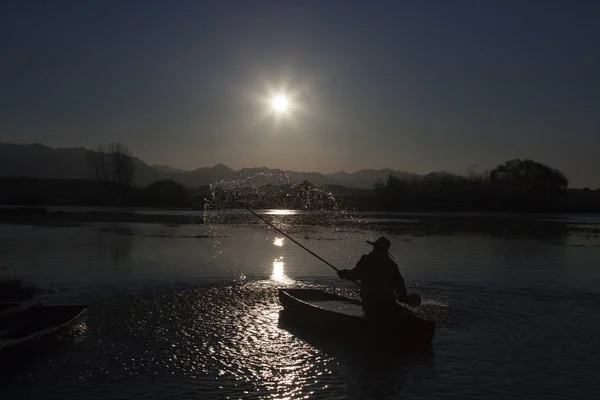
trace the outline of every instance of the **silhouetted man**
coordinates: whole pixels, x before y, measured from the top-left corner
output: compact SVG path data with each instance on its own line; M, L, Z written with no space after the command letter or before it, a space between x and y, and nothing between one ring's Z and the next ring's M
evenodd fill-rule
M412 315L411 311L399 305L396 301L407 302L408 296L404 279L401 274L398 266L389 256L390 241L383 236L374 242L366 241L373 246L373 251L362 256L353 269L349 270L340 270L338 274L340 278L350 280L361 280L360 294L363 304L364 317L371 319L388 319L393 316Z

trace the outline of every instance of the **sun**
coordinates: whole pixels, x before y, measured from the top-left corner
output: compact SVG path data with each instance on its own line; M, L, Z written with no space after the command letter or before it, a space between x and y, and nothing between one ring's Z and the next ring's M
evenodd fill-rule
M274 111L278 113L284 113L288 111L290 105L289 101L287 97L283 95L275 95L271 100L271 106Z
M292 86L285 80L277 85L263 81L264 86L262 93L256 93L248 92L249 98L255 105L258 112L255 122L260 123L268 121L274 125L271 126L278 129L293 130L297 130L300 117L306 114L306 106L303 100L303 96L306 90L304 86Z

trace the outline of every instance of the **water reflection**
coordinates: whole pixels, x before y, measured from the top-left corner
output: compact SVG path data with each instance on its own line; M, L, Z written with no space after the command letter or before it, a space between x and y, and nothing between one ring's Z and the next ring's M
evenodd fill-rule
M19 386L5 398L38 398L40 392L46 391L54 398L70 398L83 393L91 393L90 400L113 398L123 391L123 382L130 382L128 389L131 398L309 398L377 398L387 395L391 397L407 387L407 383L431 376L432 361L425 356L413 357L393 357L386 353L376 355L360 352L355 348L338 347L338 340L325 343L309 332L305 336L281 327L278 321L281 309L275 289L256 282L234 287L216 287L128 297L91 305L86 334L66 345L51 359L43 360L28 373L17 378ZM102 392L95 391L98 380L108 375L112 378L103 380Z
M277 282L285 284L290 284L294 281L285 275L284 270L284 266L283 257L279 257L274 260L273 264L273 268L271 276L271 280Z
M477 235L416 237L411 242L396 241L397 254L406 276L429 299L418 309L421 316L430 316L444 325L435 338L436 358L428 354L387 360L388 354L378 355L343 345L344 334L327 342L318 332L298 326L295 330L278 328L277 280L296 270L291 266L302 265L301 275L315 277L305 285L337 285L329 269L294 246L283 255L284 247L273 248L273 233L266 241L263 227L190 226L193 235L220 233L217 237L204 240L168 240L128 234L96 236L91 227L41 229L24 226L0 225L0 265L45 284L68 285L70 294L91 302L86 334L31 366L8 390L2 384L3 398L36 399L42 392L49 398L73 398L84 395L90 400L122 397L124 381L130 398L250 398L314 396L318 398L391 398L402 395L412 398L448 397L466 391L473 397L505 398L516 392L547 399L547 390L555 390L554 397L595 398L599 388L593 372L599 370L597 347L589 347L598 331L598 289L600 281L592 265L600 265L598 247L561 247L563 240L541 245L539 241ZM363 246L365 237L378 234L366 228L335 231L326 235L348 237L335 243L332 263L342 265ZM124 274L111 261L110 248L119 240L133 242L130 256L119 250L114 252L131 271ZM269 280L231 284L231 270ZM326 254L334 244L324 240L312 240L309 247L319 254ZM325 232L325 227L304 227L293 232L295 237ZM577 386L548 386L559 373ZM150 225L131 225L134 234L160 228ZM180 281L198 283L198 288L181 290ZM576 367L566 371L560 366L578 359ZM568 243L587 244L583 238L568 237ZM531 363L522 363L522 353L531 354ZM557 318L569 323L556 324Z
M219 365L221 379L234 378L240 390L246 395L253 393L259 398L275 398L288 399L305 397L324 387L326 378L330 373L334 360L307 343L297 339L289 332L279 327L278 322L280 307L275 298L276 292L249 284L241 288L247 295L244 299L245 307L233 326L229 326L227 333L219 338L220 353L214 358ZM264 302L256 302L252 300L259 291L262 297L268 294L270 301Z
M275 238L273 244L276 246L282 247L283 245L284 238Z
M93 241L92 246L98 248L102 246L106 247L107 254L115 264L122 264L128 261L132 252L134 231L132 227L118 224L113 225L96 227L97 238Z
M265 214L270 215L282 215L280 216L289 215L295 215L299 213L295 210L289 210L285 209L281 210L273 209L271 210L266 210Z

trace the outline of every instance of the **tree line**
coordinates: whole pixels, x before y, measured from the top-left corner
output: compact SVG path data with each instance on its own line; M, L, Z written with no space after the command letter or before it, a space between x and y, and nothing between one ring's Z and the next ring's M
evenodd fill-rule
M106 197L106 203L116 203L123 202L126 197L131 195L130 191L133 184L134 172L133 158L131 150L126 146L119 142L112 141L105 145L99 145L87 153L88 162L94 172L97 182L101 184L103 188L102 195Z
M374 187L376 195L376 207L391 210L410 209L415 210L466 211L497 211L540 212L561 211L574 208L568 187L569 179L559 170L529 159L514 159L499 165L490 171L478 173L475 166L469 167L463 176L456 175L432 173L421 179L403 180L390 175L386 182L378 181ZM595 208L600 208L598 203Z
M255 208L280 208L322 210L456 211L579 212L600 212L600 191L568 189L569 180L561 171L530 159L515 159L506 162L489 171L478 172L475 166L468 167L462 176L438 172L414 179L401 179L390 174L387 179L376 182L371 190L317 186L306 180L296 184L255 186L251 187L213 187L188 188L171 180L160 181L143 188L134 186L135 169L131 149L119 142L111 142L88 151L88 162L93 172L94 180L42 180L30 178L0 178L0 204L32 205L144 206L149 207L240 208L239 199Z

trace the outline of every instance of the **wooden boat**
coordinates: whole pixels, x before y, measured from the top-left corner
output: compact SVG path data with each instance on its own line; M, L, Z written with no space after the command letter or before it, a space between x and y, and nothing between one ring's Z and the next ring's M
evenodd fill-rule
M42 303L38 300L27 300L29 301L17 302L0 302L0 322L7 317L11 315L25 310L32 307L40 306Z
M435 322L429 321L416 316L407 309L406 316L391 318L384 323L374 323L364 318L360 301L315 289L297 289L279 288L279 300L284 309L286 319L288 323L293 323L336 339L345 338L354 340L360 343L374 343L382 345L387 348L391 346L406 348L430 348L436 328Z
M56 305L54 306L35 306L26 308L6 316L0 320L0 367L17 359L25 358L42 349L53 340L60 339L72 328L79 324L87 314L87 305Z
M17 304L13 303L6 303L0 302L0 315L7 310L8 310L15 306Z

